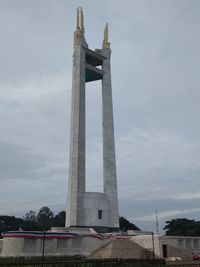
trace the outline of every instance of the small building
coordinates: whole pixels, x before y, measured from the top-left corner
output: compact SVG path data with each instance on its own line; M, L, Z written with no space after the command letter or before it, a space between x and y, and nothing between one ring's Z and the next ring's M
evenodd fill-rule
M139 245L148 250L153 251L153 254L154 252L156 258L168 258L173 257L183 259L192 259L192 255L195 254L200 253L200 237L196 237L174 236L170 236L156 235L153 234L149 235L139 235L132 237L132 240Z

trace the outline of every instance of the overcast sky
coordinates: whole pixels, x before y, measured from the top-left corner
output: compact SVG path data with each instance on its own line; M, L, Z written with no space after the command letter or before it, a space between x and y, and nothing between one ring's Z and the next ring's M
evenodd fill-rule
M199 89L200 81L200 0L126 0L122 1L110 0L83 0L0 0L0 210L0 214L22 216L29 210L37 210L46 204L55 212L65 209L67 189L69 148L73 32L75 28L77 6L83 6L85 18L85 36L90 48L101 48L105 23L109 21L109 29L112 52L112 78L118 182L118 188L120 215L129 219L142 229L155 231L155 209L158 210L159 228L162 229L166 220L179 217L185 217L200 220L200 111L200 93ZM87 190L102 191L102 140L101 117L101 93L100 82L87 85Z

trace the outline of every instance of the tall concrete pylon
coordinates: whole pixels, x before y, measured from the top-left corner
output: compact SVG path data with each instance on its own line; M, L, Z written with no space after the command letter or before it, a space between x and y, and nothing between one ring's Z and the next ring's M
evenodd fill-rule
M71 114L70 147L69 174L66 219L66 227L92 227L100 231L110 231L118 229L119 225L118 212L117 179L116 172L115 144L114 135L113 110L111 80L110 59L111 53L110 44L108 40L108 24L106 24L102 49L90 50L85 40L84 31L84 20L82 8L77 8L77 25L74 34L73 72L72 77L72 93ZM103 131L103 170L104 192L86 192L85 189L85 83L97 80L102 80L102 109Z

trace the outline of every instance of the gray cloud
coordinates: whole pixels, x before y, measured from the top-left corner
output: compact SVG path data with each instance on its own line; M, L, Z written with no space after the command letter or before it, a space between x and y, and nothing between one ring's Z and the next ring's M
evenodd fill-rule
M26 179L26 177L34 179L37 178L36 174L36 170L44 167L45 165L44 159L42 158L40 154L36 155L25 147L10 143L7 143L3 142L5 143L0 143L0 152L1 150L0 159L0 165L1 173L0 175L1 181L5 179L7 180L12 179L19 179L18 175L20 174L20 179ZM24 158L26 158L26 161L24 161Z

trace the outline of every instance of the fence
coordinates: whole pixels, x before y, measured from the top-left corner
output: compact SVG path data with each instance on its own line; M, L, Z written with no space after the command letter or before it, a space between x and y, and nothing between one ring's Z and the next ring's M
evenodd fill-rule
M182 260L180 261L171 261L170 263L170 261L166 263L167 267L200 267L200 261L188 260Z
M7 257L5 258L0 258L0 266L4 266L2 267L8 266L12 267L16 266L23 267L165 267L165 261L161 260L147 260L125 259L84 259L80 257L44 257L43 261L40 257L16 257L18 258L11 257Z

